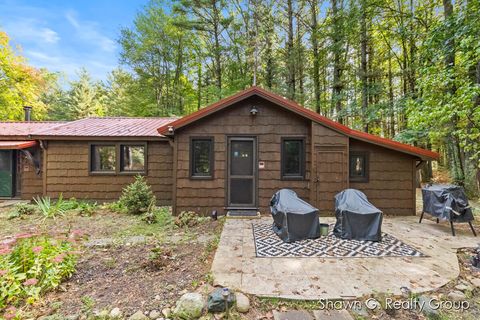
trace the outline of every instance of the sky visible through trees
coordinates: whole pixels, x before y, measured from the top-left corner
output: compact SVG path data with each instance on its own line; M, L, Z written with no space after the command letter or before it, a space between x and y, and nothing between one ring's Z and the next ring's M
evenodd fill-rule
M453 180L466 186L470 192L478 192L480 145L480 6L479 0L279 0L188 0L154 1L139 10L132 27L119 30L118 44L122 47L117 67L104 82L93 81L86 71L79 71L79 79L70 83L67 89L58 85L55 74L32 68L8 45L8 34L2 33L0 51L0 105L5 106L0 114L3 119L20 119L22 104L39 105L35 117L46 119L72 119L90 116L163 116L188 114L222 98L248 87L254 83L298 102L308 108L356 129L439 151L442 155L441 163L449 168ZM422 177L429 179L431 167L426 166Z

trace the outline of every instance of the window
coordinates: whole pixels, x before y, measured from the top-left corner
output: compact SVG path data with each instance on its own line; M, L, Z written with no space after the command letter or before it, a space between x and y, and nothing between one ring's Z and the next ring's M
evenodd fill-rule
M120 154L121 160L121 171L126 172L145 172L145 145L121 145L120 150L121 156Z
M282 178L287 179L304 179L305 173L305 142L304 138L282 138L281 163L281 170Z
M213 153L213 138L207 137L209 138L192 138L190 148L190 169L192 178L213 178L213 164L214 160Z
M369 177L368 176L368 152L358 152L352 151L354 152L350 152L349 161L349 177L350 181L355 182L368 182Z
M115 172L116 168L116 145L92 145L91 150L91 172Z
M112 143L104 142L102 143L90 144L90 162L89 166L91 174L118 174L127 175L142 174L146 172L147 164L147 144L138 142L125 143L113 142Z

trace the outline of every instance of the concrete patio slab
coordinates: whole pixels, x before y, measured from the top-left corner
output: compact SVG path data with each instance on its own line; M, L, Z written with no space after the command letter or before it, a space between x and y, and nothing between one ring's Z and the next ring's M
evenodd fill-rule
M480 240L467 231L458 230L456 237L451 236L448 224L438 224L426 219L419 225L417 217L385 217L382 230L383 230L424 253L427 257L307 258L274 258L256 257L252 227L252 223L260 220L236 219L227 219L212 266L212 270L216 284L230 287L251 294L262 296L296 299L331 299L354 298L377 292L387 292L401 295L400 287L408 287L415 293L429 291L442 286L459 275L459 267L455 250L464 247L475 247ZM322 222L334 223L334 217L322 218ZM272 223L271 217L263 217L260 221L266 223Z
M347 310L343 309L342 310L338 310L332 309L334 310L317 310L313 311L314 316L316 320L353 320L353 317L349 314Z
M314 320L313 318L308 312L304 311L291 311L283 312L273 311L273 314L274 320Z

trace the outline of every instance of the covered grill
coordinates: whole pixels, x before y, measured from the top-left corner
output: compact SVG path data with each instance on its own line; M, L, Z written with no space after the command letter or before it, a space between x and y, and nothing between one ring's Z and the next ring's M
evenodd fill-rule
M422 188L423 208L419 223L422 221L424 213L427 213L437 218L437 224L440 219L450 221L452 233L455 236L455 231L453 225L454 222L468 222L475 237L476 233L471 222L474 220L473 214L466 195L463 188L459 186L443 184L438 184L436 185L428 185Z
M382 210L381 211L370 203L364 193L358 190L352 189L347 189L335 195L335 203L336 223L334 229L334 235L343 239L365 240L376 241L381 241Z
M320 237L320 230L318 214L318 209L317 209L298 197L294 191L287 189L282 189L275 193L270 202L270 208L272 216L274 220L273 231L285 242L292 242L300 240L311 239Z

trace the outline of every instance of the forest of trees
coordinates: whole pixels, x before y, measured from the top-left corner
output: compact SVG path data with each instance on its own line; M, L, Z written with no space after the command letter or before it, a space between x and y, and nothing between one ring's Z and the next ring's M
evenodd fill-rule
M154 1L139 10L132 28L121 29L118 41L121 47L118 69L113 71L105 82L93 81L85 70L80 70L78 80L72 81L67 89L58 85L58 75L32 68L8 44L8 35L0 33L0 119L20 119L22 105L31 104L37 109L36 118L55 119L72 119L95 115L106 116L163 116L188 114L217 100L255 84L297 101L304 106L356 129L439 151L442 156L440 164L448 168L453 181L464 185L471 193L478 192L480 173L480 1L474 0L186 0ZM431 179L430 163L423 171L424 180Z

